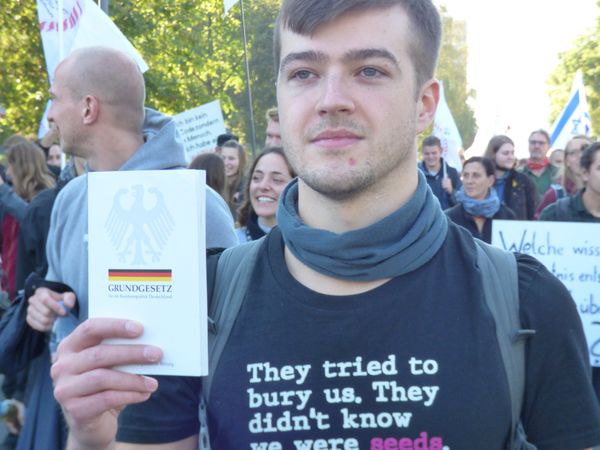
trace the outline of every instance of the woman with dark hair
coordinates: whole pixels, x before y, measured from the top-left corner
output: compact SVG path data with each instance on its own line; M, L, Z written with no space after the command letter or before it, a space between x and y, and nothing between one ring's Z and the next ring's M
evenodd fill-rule
M239 227L237 230L239 242L242 243L260 238L270 231L277 223L276 214L280 195L289 182L296 176L285 155L280 147L271 147L266 149L255 159L250 171L251 175L244 192L244 201L238 212L238 223Z
M461 175L463 186L456 194L457 205L445 211L446 215L454 222L470 231L473 236L491 244L491 224L493 219L513 220L517 217L513 211L501 203L496 191L493 187L495 182L494 165L489 158L473 157L465 162Z
M203 170L206 172L206 184L216 191L220 196L227 200L227 188L225 170L225 164L222 157L214 153L207 152L197 155L192 161L189 166L190 169Z
M512 140L507 136L503 135L496 135L489 142L483 157L490 159L494 165L496 181L494 187L501 201L515 213L517 220L530 220L534 219L536 196L535 185L528 176L515 170L515 164L516 162L514 144Z
M220 152L225 164L225 171L227 179L227 184L228 194L226 200L234 215L237 208L243 200L244 173L246 164L246 155L243 146L234 140L229 140L223 144Z
M12 189L0 179L0 216L1 230L0 237L2 264L3 273L1 283L2 288L8 292L11 299L16 295L15 282L19 229L19 224L26 214L28 203L40 192L55 185L55 180L48 169L43 151L35 144L24 138L12 138L7 148L7 163L6 176L12 183Z

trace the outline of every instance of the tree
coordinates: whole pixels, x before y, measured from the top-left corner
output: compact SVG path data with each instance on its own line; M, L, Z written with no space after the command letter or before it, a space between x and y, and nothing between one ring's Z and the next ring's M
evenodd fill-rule
M3 3L0 14L0 91L0 102L6 109L6 117L0 120L0 143L11 134L18 133L32 135L36 133L47 99L48 82L40 36L35 2L22 0L15 0Z
M548 93L551 101L550 123L554 122L568 101L571 87L577 69L582 69L586 91L586 95L589 105L592 124L592 128L597 134L600 130L600 17L596 23L595 28L579 37L574 43L572 48L559 55L559 63L549 77L548 81L549 89Z
M251 136L245 82L244 52L240 23L240 5L236 6L224 16L222 0L174 0L167 2L160 0L112 0L110 7L111 18L145 58L151 69L145 74L147 88L147 104L169 114L175 114L216 99L220 100L226 121L232 130L243 137ZM3 6L0 18L0 47L2 83L0 87L0 102L7 108L7 118L0 122L0 140L15 132L35 134L46 103L48 83L37 23L37 12L33 1L14 0ZM248 48L250 60L250 72L258 130L262 132L258 137L258 142L264 141L264 110L275 104L274 81L274 67L271 49L272 26L279 7L278 0L246 0L246 9Z
M477 131L477 127L474 113L467 100L475 97L475 91L467 88L467 65L468 51L466 39L466 23L452 18L447 14L447 10L442 6L440 10L443 22L443 37L436 77L444 82L445 93L447 102L461 135L464 149L470 147Z

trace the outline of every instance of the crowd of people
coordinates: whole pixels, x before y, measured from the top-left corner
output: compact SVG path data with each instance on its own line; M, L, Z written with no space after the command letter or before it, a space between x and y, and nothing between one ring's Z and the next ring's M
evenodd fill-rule
M530 156L523 170L517 170L514 142L508 136L498 135L491 138L482 157L473 157L464 161L460 178L456 169L449 167L442 157L442 144L436 136L425 137L422 146L423 160L418 166L425 175L431 190L450 219L470 231L473 236L489 243L492 239L491 224L493 219L506 220L528 220L600 222L600 205L595 184L596 174L593 169L600 161L600 156L596 157L600 144L592 142L588 136L576 135L567 142L564 151L556 148L551 154L563 152L565 156L564 160L553 160L549 157L550 137L546 130L535 130L529 137Z
M538 129L529 136L530 159L518 171L514 143L508 136L493 136L483 156L468 158L459 172L443 161L441 141L432 135L422 141L423 162L417 162L416 136L428 128L436 112L440 86L434 76L441 38L441 18L431 0L359 1L284 0L274 30L278 106L268 111L265 147L252 161L238 136L228 133L218 137L214 151L197 155L189 164L172 118L145 107L145 81L134 61L119 51L95 46L76 50L59 63L51 86L50 135L37 143L16 135L3 144L7 166L0 182L2 289L7 293L6 312L0 322L0 372L5 373L5 394L20 401L20 416L2 450L103 450L117 448L212 449L434 449L489 450L509 448L588 449L600 444L600 407L591 379L587 345L575 304L564 285L532 257L495 250L472 237L490 242L493 219L600 221L600 143L576 135L551 162L549 133ZM117 318L88 318L88 226L87 171L167 170L172 169L206 170L206 241L207 255L209 294L216 279L238 283L239 268L219 265L221 259L240 255L249 283L233 285L240 300L209 378L144 376L117 370L115 366L157 364L163 355L159 346L107 344L105 338L133 339L143 334L143 323ZM489 301L500 301L500 294L489 294L496 272L506 290L509 324L489 310ZM225 329L217 316L209 332L218 337Z

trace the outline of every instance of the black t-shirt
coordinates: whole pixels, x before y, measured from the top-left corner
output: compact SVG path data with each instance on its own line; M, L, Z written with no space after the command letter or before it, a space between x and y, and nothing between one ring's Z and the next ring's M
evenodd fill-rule
M410 449L501 450L510 430L510 400L492 317L484 302L473 241L466 231L452 225L443 248L426 265L364 294L337 297L318 294L301 285L290 275L284 262L282 238L277 231L268 236L237 320L214 377L209 408L209 427L213 449ZM527 346L527 380L522 417L530 440L543 449L584 448L600 442L599 413L587 378L589 373L587 351L582 329L573 303L563 286L533 259L519 255L519 284L522 326L538 330ZM168 402L147 403L125 410L122 421L120 440L139 442L140 430L153 431L155 417L170 418L171 432L161 434L163 440L142 442L167 442L182 438L183 423L192 426L198 408L178 404L197 399L197 386L190 383L187 396L168 393L183 382L171 378L161 385Z

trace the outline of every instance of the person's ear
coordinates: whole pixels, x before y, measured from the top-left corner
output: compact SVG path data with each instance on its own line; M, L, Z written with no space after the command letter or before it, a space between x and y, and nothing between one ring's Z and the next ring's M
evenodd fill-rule
M100 106L97 98L91 95L86 95L83 100L83 112L82 110L83 123L87 125L93 124L97 121L99 114L99 108Z
M429 79L421 88L418 99L416 129L417 133L423 132L431 123L433 121L439 100L439 96L440 88L438 80L434 79Z

